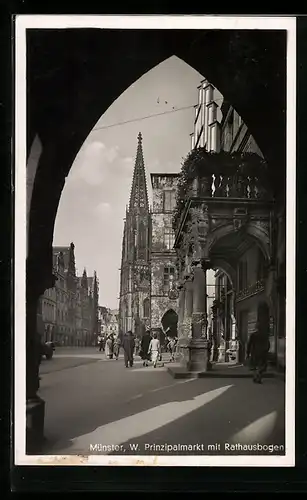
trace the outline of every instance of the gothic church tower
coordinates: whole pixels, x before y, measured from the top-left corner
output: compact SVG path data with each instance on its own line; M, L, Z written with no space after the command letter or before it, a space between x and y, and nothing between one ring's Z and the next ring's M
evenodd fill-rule
M132 330L134 334L140 336L144 331L150 317L150 227L151 223L146 181L142 144L142 136L139 132L136 157L133 175L129 204L126 210L126 214L123 234L120 285L119 310L119 318L120 334Z

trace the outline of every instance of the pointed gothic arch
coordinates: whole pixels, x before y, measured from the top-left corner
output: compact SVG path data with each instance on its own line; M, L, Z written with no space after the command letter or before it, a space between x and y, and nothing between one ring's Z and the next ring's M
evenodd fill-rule
M267 230L260 227L255 223L250 223L243 227L245 232L244 238L249 237L260 247L267 262L270 263L271 256L270 239ZM210 237L206 243L205 253L209 255L211 253L217 248L222 241L226 241L227 237L231 238L233 235L238 234L234 229L232 220L231 223L227 223L216 228L211 231Z
M171 337L174 337L178 335L178 329L177 331L178 323L178 315L174 309L171 308L166 311L161 319L161 323L163 330L164 334Z
M285 164L283 147L285 132L285 114L281 103L285 103L285 70L286 38L283 33L263 33L253 30L240 32L224 30L220 31L204 30L200 32L185 30L178 32L174 30L150 30L138 33L139 43L135 44L135 35L126 30L120 34L128 51L130 47L135 56L120 79L116 77L121 58L125 56L112 41L116 34L102 30L85 29L56 31L50 30L40 33L40 30L28 33L29 70L28 75L29 109L28 150L36 133L40 136L43 150L35 178L30 213L29 236L29 269L36 270L38 256L45 267L51 266L51 248L55 218L63 186L76 155L87 136L99 118L126 89L148 71L174 54L206 77L236 109L248 127L271 166L271 170ZM84 48L90 44L92 48L91 57L87 62L87 78L76 79L76 75L84 74L84 67L79 67L78 59L69 57L71 47L83 54ZM63 82L70 82L73 75L79 86L78 95L82 95L84 106L77 106L67 104L76 97ZM110 87L106 89L104 74L100 71L103 57L108 68ZM50 71L43 81L35 76L46 68L46 52L48 56L48 66L57 70ZM204 49L212 50L213 46L217 57L203 59ZM57 88L68 91L64 98L58 99ZM145 46L150 47L145 58L141 48ZM258 109L262 109L262 121L258 121ZM66 135L62 132L72 130L76 133ZM252 60L261 61L256 68ZM275 186L279 192L278 181L275 177ZM67 109L74 110L73 117ZM110 43L104 43L109 36ZM50 119L44 120L47 113ZM268 126L262 127L263 121ZM38 245L37 232L40 236ZM249 57L246 57L247 46ZM74 126L68 125L71 120Z

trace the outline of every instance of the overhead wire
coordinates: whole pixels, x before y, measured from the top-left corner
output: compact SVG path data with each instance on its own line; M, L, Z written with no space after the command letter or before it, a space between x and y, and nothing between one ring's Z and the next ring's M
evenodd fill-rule
M194 108L197 106L202 106L207 104L205 103L201 103L173 109L158 113L150 114L145 116L132 119L120 122L117 122L112 124L99 127L95 127L91 130L93 131L107 129L117 126L125 125L130 123L142 121L148 119L173 113L180 111ZM223 101L225 99L221 98L217 98L219 99L215 99L211 102Z

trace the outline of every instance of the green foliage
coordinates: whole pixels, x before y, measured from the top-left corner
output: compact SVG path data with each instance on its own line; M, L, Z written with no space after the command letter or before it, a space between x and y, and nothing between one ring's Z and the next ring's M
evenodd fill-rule
M197 177L203 178L207 176L211 178L214 175L232 175L236 174L246 177L256 177L264 187L267 183L267 164L260 156L255 153L245 153L237 152L233 153L223 152L208 152L203 148L194 148L183 161L181 167L181 172L177 187L176 198L176 204L172 221L174 230L176 230L183 209L190 192L192 181Z

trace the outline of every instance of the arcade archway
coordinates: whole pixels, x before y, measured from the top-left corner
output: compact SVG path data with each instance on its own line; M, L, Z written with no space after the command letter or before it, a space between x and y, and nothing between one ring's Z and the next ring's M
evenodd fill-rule
M161 320L161 324L163 328L164 335L170 337L177 337L178 333L178 316L176 312L172 309L168 309L170 310L166 311Z

